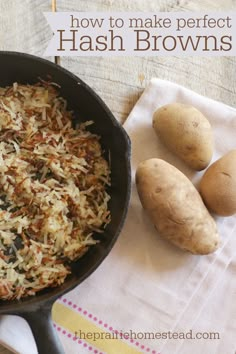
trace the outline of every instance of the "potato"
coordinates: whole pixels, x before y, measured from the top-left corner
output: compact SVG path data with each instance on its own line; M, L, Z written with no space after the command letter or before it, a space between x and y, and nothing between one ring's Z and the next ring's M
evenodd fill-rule
M197 190L188 178L176 168L168 163L160 159L153 158L140 163L136 172L136 183L139 196L144 209L146 210L160 235L182 249L187 250L194 254L207 254L215 251L219 244L219 237L214 219L211 216L205 206Z
M211 127L209 122L203 114L195 108L193 106L179 103L171 103L160 108L154 113L153 120L153 128L160 139L167 148L174 153L190 167L195 170L201 170L207 167L211 160L213 152L213 136Z
M232 215L236 213L236 150L232 150L224 156L211 165L206 171L203 176L200 183L200 193L207 207L215 213L222 216L228 216Z

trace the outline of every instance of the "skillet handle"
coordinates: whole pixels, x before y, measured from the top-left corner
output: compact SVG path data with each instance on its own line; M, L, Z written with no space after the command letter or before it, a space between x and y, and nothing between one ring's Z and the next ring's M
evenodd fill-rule
M22 314L21 315L28 323L32 331L38 350L38 354L65 354L63 347L55 330L52 321L51 316L51 312L52 304L50 304L29 312Z

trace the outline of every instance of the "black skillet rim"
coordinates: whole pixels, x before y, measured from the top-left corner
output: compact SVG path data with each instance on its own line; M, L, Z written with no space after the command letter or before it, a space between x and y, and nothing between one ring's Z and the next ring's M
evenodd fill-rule
M131 168L130 164L131 150L131 144L129 136L119 122L115 118L110 110L105 103L92 88L77 76L66 69L50 61L31 54L13 51L0 51L0 56L12 56L17 58L22 57L38 62L41 62L60 71L78 82L94 100L96 100L103 109L111 121L115 129L119 129L123 136L125 144L125 155L124 155L127 173L127 190L125 204L120 222L115 233L111 239L109 246L101 257L83 276L76 280L72 279L69 284L64 283L64 287L61 289L62 286L51 289L48 293L42 294L39 293L32 297L28 297L19 301L15 300L9 301L0 301L0 314L15 313L20 314L26 312L31 308L40 307L47 303L52 304L57 298L70 291L80 284L84 280L95 271L108 255L113 247L121 231L124 224L128 209L131 192Z

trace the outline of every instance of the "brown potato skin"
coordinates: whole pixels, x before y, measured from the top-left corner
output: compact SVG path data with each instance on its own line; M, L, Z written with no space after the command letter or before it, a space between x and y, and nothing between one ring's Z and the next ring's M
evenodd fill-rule
M157 135L165 146L181 159L191 168L195 170L202 170L206 168L210 162L213 154L213 136L211 126L209 122L204 115L193 106L179 103L171 103L160 108L153 114L153 127Z
M194 254L208 254L213 252L218 248L219 242L219 237L214 219L211 216L205 206L197 190L188 178L176 168L163 160L154 158L140 163L136 172L136 184L138 192L143 208L146 210L160 235L182 249L187 250Z
M223 216L230 216L236 213L236 150L232 150L212 164L206 171L203 176L201 180L199 190L204 202L208 208L218 215Z

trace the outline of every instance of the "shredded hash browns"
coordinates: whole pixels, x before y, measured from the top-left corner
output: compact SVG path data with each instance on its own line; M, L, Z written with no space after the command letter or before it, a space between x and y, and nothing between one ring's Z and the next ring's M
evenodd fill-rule
M35 85L22 85L14 83L12 87L0 88L0 299L5 300L19 299L26 296L34 295L39 291L47 287L54 287L63 283L66 277L70 272L69 262L76 260L86 252L89 246L98 242L93 239L93 232L102 232L104 227L110 222L110 213L108 209L109 196L106 189L110 182L110 172L108 164L104 158L98 136L89 132L86 128L92 121L80 124L75 130L72 126L73 113L67 110L67 102L59 96L56 84L43 82Z

